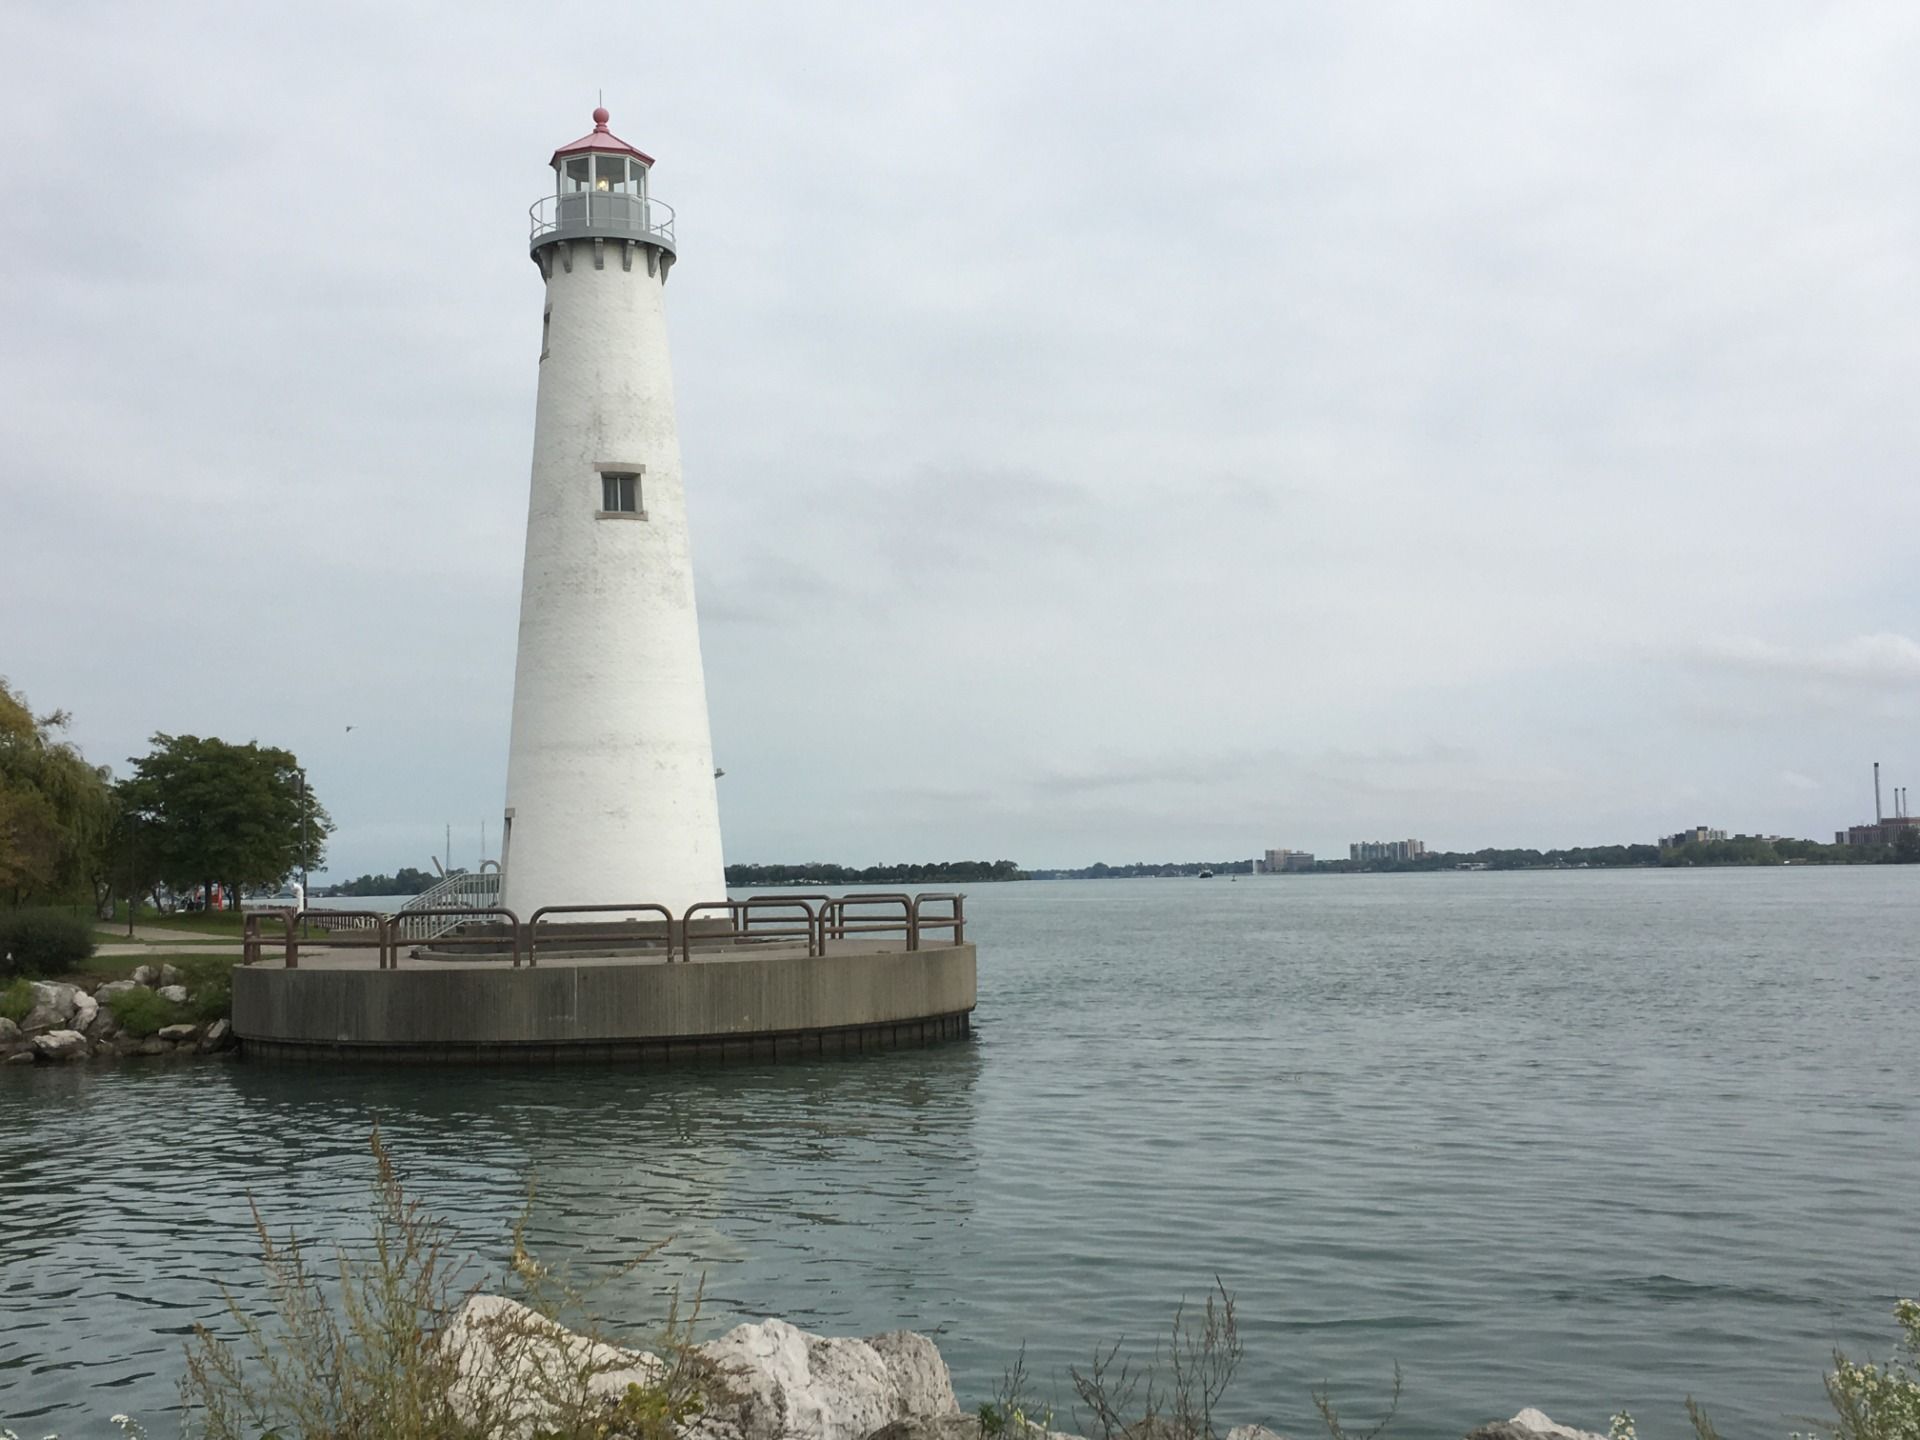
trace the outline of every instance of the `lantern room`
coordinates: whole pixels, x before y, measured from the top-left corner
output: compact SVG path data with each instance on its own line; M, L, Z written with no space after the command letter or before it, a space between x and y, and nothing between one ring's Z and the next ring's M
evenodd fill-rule
M649 195L649 172L654 159L609 131L609 113L604 107L593 110L593 131L555 151L550 162L556 177L555 192L532 206L531 245L535 252L548 243L574 239L637 241L656 246L670 256L674 253L673 210Z

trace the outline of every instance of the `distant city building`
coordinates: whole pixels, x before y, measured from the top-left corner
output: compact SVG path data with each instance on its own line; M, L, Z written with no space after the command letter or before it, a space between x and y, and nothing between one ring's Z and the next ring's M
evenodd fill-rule
M1425 842L1415 839L1399 841L1381 842L1357 842L1349 845L1350 860L1356 862L1381 861L1409 861L1424 857L1428 853Z
M1661 836L1657 842L1660 849L1678 848L1689 844L1722 842L1727 839L1727 832L1722 829L1714 829L1704 826L1697 826L1690 829L1684 829L1671 835Z
M1920 817L1906 815L1884 816L1879 823L1853 826L1835 833L1835 843L1839 845L1876 847L1895 844L1902 832L1909 830L1920 830Z
M1266 850L1262 867L1267 874L1310 870L1315 862L1314 853L1283 848Z

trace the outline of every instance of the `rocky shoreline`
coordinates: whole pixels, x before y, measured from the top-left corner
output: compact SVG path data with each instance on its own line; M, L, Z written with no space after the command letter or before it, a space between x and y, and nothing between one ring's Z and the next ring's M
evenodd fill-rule
M673 1427L680 1440L1082 1440L1051 1427L1052 1416L993 1416L960 1408L947 1365L932 1338L902 1330L862 1338L828 1337L802 1331L784 1320L770 1319L738 1326L715 1340L693 1347L693 1353L715 1379L699 1412ZM546 1367L538 1351L562 1358L565 1368L591 1368L590 1391L611 1406L633 1385L656 1385L669 1367L659 1356L600 1343L566 1330L507 1297L475 1294L464 1303L446 1336L457 1354L464 1392L454 1398L465 1409L501 1416L486 1400L530 1393L526 1373ZM1469 1430L1465 1440L1603 1440L1608 1437L1558 1424L1536 1408ZM539 1402L509 1403L503 1440L539 1433L545 1416ZM1201 1440L1160 1419L1129 1426L1124 1440ZM1264 1425L1244 1424L1223 1430L1224 1440L1285 1440ZM516 1335L514 1358L503 1370L490 1335ZM537 1336L534 1353L524 1348L528 1335Z
M32 981L33 1006L19 1022L0 1016L0 1065L66 1062L87 1059L153 1058L216 1054L231 1051L236 1043L228 1020L182 1021L158 1027L151 1035L128 1034L115 1010L113 997L136 989L150 992L159 1000L185 1007L190 998L182 973L172 964L138 966L127 979L100 982L91 989L66 982Z

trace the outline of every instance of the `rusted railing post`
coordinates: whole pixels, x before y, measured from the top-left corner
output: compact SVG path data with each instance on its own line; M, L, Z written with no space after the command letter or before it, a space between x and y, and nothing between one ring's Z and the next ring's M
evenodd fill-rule
M296 938L294 912L290 910L283 910L281 916L285 928L284 945L284 967L289 970L298 968L298 943Z
M243 965L257 964L261 956L259 918L257 913L249 912L243 916Z

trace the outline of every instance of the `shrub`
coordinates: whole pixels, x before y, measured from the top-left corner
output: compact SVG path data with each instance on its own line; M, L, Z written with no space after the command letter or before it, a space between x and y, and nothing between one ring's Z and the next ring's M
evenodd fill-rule
M127 1035L138 1039L152 1036L165 1026L186 1021L192 1018L190 1010L161 996L155 991L141 987L112 994L109 1003L116 1020Z
M232 970L239 957L210 956L184 957L175 962L182 975L182 982L189 991L188 1018L200 1023L231 1018Z
M69 912L51 909L29 909L0 914L0 979L10 975L44 975L66 973L93 954L95 946L90 922Z
M31 983L24 979L18 979L0 989L0 1016L17 1023L25 1018L34 1006L35 998Z
M447 1251L443 1224L406 1196L376 1130L371 1243L314 1266L296 1239L275 1240L256 1209L253 1216L273 1309L265 1318L228 1297L232 1343L196 1326L181 1387L192 1440L495 1440L506 1434L541 1440L673 1440L681 1427L727 1390L723 1381L691 1348L700 1297L683 1317L675 1291L658 1347L664 1364L653 1384L628 1386L619 1398L601 1398L592 1382L626 1363L595 1325L569 1336L550 1318L559 1308L583 1314L589 1296L537 1263L524 1249L524 1217L515 1230L509 1279L526 1301L473 1323L475 1345L455 1341L464 1302L477 1291L466 1282L466 1265ZM617 1273L622 1275L659 1250L657 1246Z

